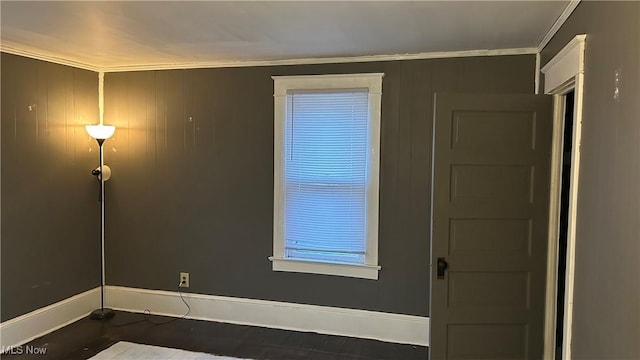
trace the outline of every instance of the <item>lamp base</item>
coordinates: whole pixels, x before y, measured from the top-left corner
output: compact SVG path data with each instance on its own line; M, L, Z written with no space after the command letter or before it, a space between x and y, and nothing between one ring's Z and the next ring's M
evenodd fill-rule
M90 319L95 320L107 320L113 317L114 317L115 314L113 310L108 308L105 308L101 309L97 309L92 312L89 317Z

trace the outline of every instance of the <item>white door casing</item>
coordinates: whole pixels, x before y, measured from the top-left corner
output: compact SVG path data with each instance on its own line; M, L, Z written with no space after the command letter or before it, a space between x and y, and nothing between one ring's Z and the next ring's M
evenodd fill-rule
M564 320L562 352L562 359L571 359L571 345L574 285L576 228L581 135L584 82L584 66L586 35L582 34L576 36L545 65L541 70L545 76L544 93L554 96L554 124L552 144L549 235L547 281L547 294L545 316L545 359L553 359L555 348L556 299L558 251L559 215L561 188L564 117L565 112L564 95L574 90L573 131L568 219L566 271L564 309Z

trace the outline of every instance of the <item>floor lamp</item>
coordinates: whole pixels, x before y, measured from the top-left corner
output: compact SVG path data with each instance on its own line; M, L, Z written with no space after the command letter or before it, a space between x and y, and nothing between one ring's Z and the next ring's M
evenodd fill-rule
M111 175L111 170L108 166L104 165L103 154L103 145L104 141L112 136L115 130L115 126L108 126L100 124L98 125L87 125L86 130L92 138L96 139L99 147L99 167L93 170L91 174L96 175L100 183L100 194L99 198L100 206L100 232L101 254L101 307L95 310L91 313L90 318L96 320L105 320L114 316L113 310L104 307L105 279L105 217L105 182Z

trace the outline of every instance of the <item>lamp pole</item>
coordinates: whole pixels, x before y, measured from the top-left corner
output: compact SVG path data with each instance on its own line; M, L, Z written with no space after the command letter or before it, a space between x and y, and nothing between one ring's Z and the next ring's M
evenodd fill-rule
M100 168L100 186L101 190L100 199L100 208L101 212L100 227L101 253L101 308L103 314L104 312L104 287L106 282L105 277L105 231L104 227L105 221L105 186L103 172L104 163L103 152L103 147L104 139L99 139L98 142L99 146Z

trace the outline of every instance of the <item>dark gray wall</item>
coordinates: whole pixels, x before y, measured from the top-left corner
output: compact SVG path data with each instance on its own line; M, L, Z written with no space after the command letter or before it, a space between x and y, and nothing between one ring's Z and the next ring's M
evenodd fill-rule
M640 94L640 2L600 2L582 1L542 53L543 65L577 34L586 33L585 85L577 227L572 351L574 359L640 359ZM620 101L613 100L615 69L621 70Z
M6 320L64 299L99 285L99 255L97 183L89 171L98 164L95 141L89 139L82 125L98 122L97 93L98 80L96 73L2 53L1 58L1 222L1 321Z
M429 279L430 163L433 93L437 91L512 93L533 93L534 55L518 56L465 58L367 63L108 73L105 79L105 122L119 126L114 139L107 140L106 162L112 166L114 174L108 185L107 284L175 291L180 271L190 272L191 291L198 293L344 307L424 316L428 314ZM273 272L267 257L272 255L273 173L273 75L351 73L383 71L381 176L379 258L382 270L378 281L321 275Z

